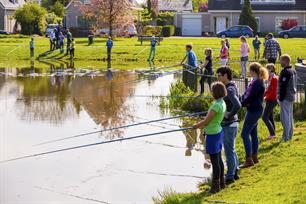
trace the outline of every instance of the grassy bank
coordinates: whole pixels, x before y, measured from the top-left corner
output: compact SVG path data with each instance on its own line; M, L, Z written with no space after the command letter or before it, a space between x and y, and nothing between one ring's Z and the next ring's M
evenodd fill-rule
M282 129L279 121L277 124L277 138L271 141L266 140L268 133L266 128L261 120L259 127L260 143L259 155L260 163L253 167L248 169L241 170L241 179L236 182L217 194L211 195L206 192L208 185L201 184L198 192L184 193L178 193L169 191L162 193L161 198L155 199L155 203L162 204L196 204L213 202L234 203L305 203L306 199L306 154L305 150L306 144L306 122L299 122L295 124L295 133L292 141L287 143L279 142ZM244 150L240 134L238 134L236 144L240 160L243 161L244 155Z
M181 61L185 53L184 45L187 43L192 42L194 46L194 50L197 55L199 60L204 60L203 52L205 48L209 47L212 48L216 56L218 55L220 47L220 39L214 38L165 38L157 49L157 54L155 64L157 66L176 64L176 63ZM114 42L112 67L120 69L132 69L150 67L146 60L149 53L149 42L145 42L142 47L136 38L127 39L125 38L117 38ZM74 61L75 67L82 68L82 67L99 69L107 67L107 62L104 60L106 56L105 39L99 38L95 39L95 44L88 46L87 38L76 38L76 46L75 59ZM13 67L29 67L29 37L23 37L21 38L16 37L0 38L0 45L1 49L0 56L0 66ZM284 53L289 53L294 60L298 57L306 58L306 39L279 39L282 48ZM231 47L231 51L230 55L231 59L231 67L239 72L240 68L239 61L239 50L240 44L239 39L230 39ZM49 39L42 37L35 37L35 58L49 49ZM41 58L43 60L55 61L58 63L69 62L69 57L63 54L60 54L58 50L51 54ZM48 66L35 60L35 67L46 67ZM251 60L253 55L253 50L251 50ZM215 61L214 66L217 67L218 65ZM249 39L249 43L251 44L251 39Z

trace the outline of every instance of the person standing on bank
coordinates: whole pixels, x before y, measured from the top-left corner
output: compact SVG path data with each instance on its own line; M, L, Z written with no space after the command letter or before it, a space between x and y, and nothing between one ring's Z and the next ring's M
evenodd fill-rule
M270 134L268 138L268 140L274 139L275 135L275 131L274 112L274 108L276 107L277 103L277 95L278 79L275 73L275 65L271 63L266 65L267 70L269 71L269 75L268 86L265 92L264 97L266 103L264 111L262 118L268 129Z
M223 40L221 40L221 47L222 45L220 52L220 56L219 56L221 64L221 66L226 66L228 62L229 52L229 50L227 46L226 47L226 42Z
M64 53L64 47L65 37L62 32L60 32L59 37L60 52L61 54Z
M201 77L200 83L201 89L200 93L203 94L204 92L204 84L207 79L208 86L209 84L209 89L211 89L212 77L214 74L212 64L212 50L211 48L207 48L206 50L205 48L205 53L204 53L206 57L205 60L204 64L201 65L201 73L205 75ZM204 73L203 71L204 68Z
M297 90L297 79L296 72L292 67L290 63L291 63L291 59L289 55L285 54L280 57L280 61L281 65L283 68L281 72L279 77L278 92L278 100L280 104L280 114L281 122L283 127L283 131L282 140L287 142L288 141L292 139L293 133L293 103L294 103Z
M222 124L223 129L224 133L224 137L223 141L225 156L226 156L227 172L225 177L225 181L227 185L232 183L239 179L238 173L239 163L238 157L235 148L235 139L238 132L238 126L239 126L237 113L241 109L241 105L239 97L239 93L235 83L231 81L232 79L232 70L228 67L222 67L217 70L217 75L218 81L222 82L226 86L227 92L227 96L225 96L223 100L225 101L226 105L227 112L225 114Z
M250 76L254 78L250 83L246 91L242 97L242 103L241 101L242 106L247 108L247 112L245 117L243 126L241 134L244 145L246 157L246 160L243 165L240 166L240 168L246 168L250 167L259 162L258 159L258 148L259 144L258 137L258 122L261 117L263 113L264 105L264 95L265 89L264 80L268 80L268 72L266 68L262 67L262 65L256 62L250 64ZM251 135L251 140L249 139Z
M274 37L272 33L269 33L267 36L267 40L265 44L265 50L264 48L263 58L267 59L269 64L270 63L271 63L275 64L279 54L280 57L282 54L281 48L278 42Z
M210 191L212 193L216 193L221 189L225 188L224 171L224 166L221 154L222 148L222 142L224 135L223 129L222 128L221 123L224 117L226 110L226 105L223 99L227 94L226 87L220 82L215 82L212 86L212 95L215 100L214 104L210 107L206 117L201 121L193 126L193 129L204 128L206 136L205 148L207 153L210 155L210 159L212 164L213 172L212 185Z
M29 44L30 50L30 58L32 59L34 56L34 39L32 36Z
M66 33L67 42L67 46L66 55L70 54L69 53L70 45L72 41L72 35L70 31L69 30L68 28L67 30L67 35Z
M260 58L260 49L261 41L259 39L258 35L256 35L254 40L252 42L254 50L255 60L259 60Z
M75 50L75 41L73 38L72 41L70 44L70 49L69 47L70 54L70 58L73 59L74 58Z
M241 36L240 38L241 44L242 42L240 49L240 61L242 73L242 77L245 78L246 76L246 69L248 61L248 57L250 50L249 46L247 42L247 40L245 36Z
M107 53L107 60L111 60L111 55L113 44L113 42L111 36L109 36L107 42L106 41Z
M147 61L154 61L156 53L156 44L158 43L158 39L157 41L155 37L153 34L151 41L151 46L150 53L149 57Z

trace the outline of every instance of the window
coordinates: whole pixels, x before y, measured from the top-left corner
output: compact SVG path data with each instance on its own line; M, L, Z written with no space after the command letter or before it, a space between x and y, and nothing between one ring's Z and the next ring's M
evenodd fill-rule
M295 0L250 0L251 4L295 4ZM245 3L244 2L244 0L241 0L241 4Z
M239 27L234 27L229 30L231 31L239 31Z
M302 28L298 26L294 28L293 27L292 31L300 31L301 29Z
M91 4L91 0L84 0L84 4L86 5Z
M306 32L306 26L302 26L302 31Z
M282 25L282 22L285 20L289 19L293 19L297 20L299 18L297 17L276 17L275 20L275 31L277 32L283 30L281 29Z

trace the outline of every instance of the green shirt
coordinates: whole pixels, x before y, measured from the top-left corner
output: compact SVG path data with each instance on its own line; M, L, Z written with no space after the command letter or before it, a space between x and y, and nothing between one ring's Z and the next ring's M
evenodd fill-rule
M205 133L209 135L212 135L220 133L222 131L221 122L223 121L225 112L226 112L226 105L223 99L219 99L211 106L209 110L213 110L216 114L215 116L208 124L204 129Z

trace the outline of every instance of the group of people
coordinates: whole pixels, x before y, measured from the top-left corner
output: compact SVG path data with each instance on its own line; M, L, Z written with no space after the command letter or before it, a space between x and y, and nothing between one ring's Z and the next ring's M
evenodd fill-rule
M280 107L280 116L283 129L282 141L286 142L292 139L293 133L293 103L295 99L296 89L296 74L295 70L291 65L291 59L289 55L285 54L279 57L281 65L283 68L278 78L275 72L275 65L269 62L264 68L259 62L254 62L249 65L249 75L252 79L247 88L244 94L240 96L237 87L233 81L233 74L231 68L226 65L222 65L216 70L218 82L211 84L211 93L215 101L209 110L205 118L193 126L194 129L203 128L206 136L205 148L210 157L213 171L211 193L217 192L239 179L238 170L241 168L247 168L259 163L258 152L259 143L258 134L258 123L261 117L269 130L268 140L275 138L276 132L275 133L274 110L279 103ZM244 106L247 111L243 123L243 127L241 133L245 151L245 162L239 166L239 162L235 148L235 139L238 132L239 119L237 114ZM194 63L195 57L190 44L186 45L188 62ZM211 49L205 49L206 59L204 65L211 67ZM224 166L221 154L222 148L224 148L228 173L224 174ZM264 49L267 55L270 48L269 47ZM265 81L269 82L266 89L265 85ZM272 43L267 40L267 44Z
M66 49L66 55L68 55L69 54L71 58L74 58L75 42L69 29L65 30L65 35L61 30L60 26L57 26L53 31L52 29L49 36L50 42L50 51L54 51L56 49L60 49L60 53L64 53L65 39L67 40Z

